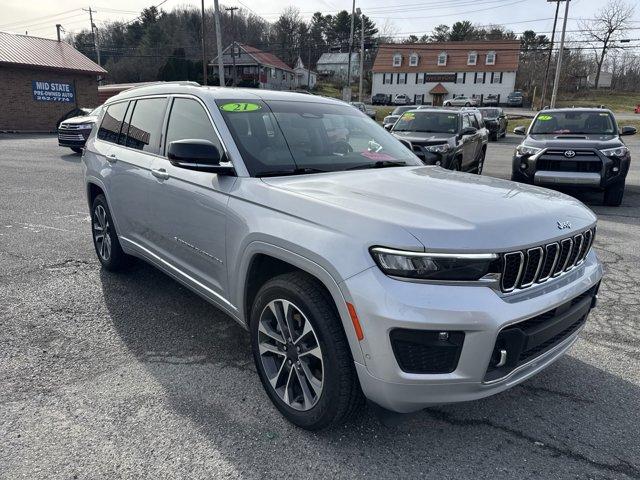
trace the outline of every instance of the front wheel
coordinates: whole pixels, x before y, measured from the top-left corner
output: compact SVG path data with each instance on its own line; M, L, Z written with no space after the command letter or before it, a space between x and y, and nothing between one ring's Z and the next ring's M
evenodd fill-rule
M607 187L604 193L604 205L609 206L619 206L621 205L624 193L625 183L624 181L615 184L609 187Z
M451 105L451 103L449 102L444 102L443 106L448 107L452 106Z
M258 292L251 311L250 328L254 361L262 383L270 399L285 418L299 427L310 430L317 430L342 423L360 407L363 399L349 347L340 319L330 296L316 280L301 271L278 276L265 283Z
M477 170L477 174L480 175L482 174L483 169L485 161L486 155L486 150L483 150L480 157L478 161Z
M80 147L69 147L73 152L78 153L82 153L82 148Z
M465 105L467 107L469 107L471 105L470 102L466 102Z

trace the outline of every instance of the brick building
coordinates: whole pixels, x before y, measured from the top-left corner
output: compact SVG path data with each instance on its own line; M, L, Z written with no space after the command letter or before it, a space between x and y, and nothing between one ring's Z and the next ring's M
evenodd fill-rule
M97 76L106 74L105 70L65 42L36 37L0 32L0 131L55 131L57 120L72 109L85 107L89 108L99 106Z
M489 94L496 95L501 103L505 102L507 95L514 90L519 60L520 40L503 40L501 41L481 41L403 44L388 44L380 45L373 67L372 94L382 93L391 95L404 94L409 96L414 103L423 104L442 105L443 101L463 95L476 98L480 102Z

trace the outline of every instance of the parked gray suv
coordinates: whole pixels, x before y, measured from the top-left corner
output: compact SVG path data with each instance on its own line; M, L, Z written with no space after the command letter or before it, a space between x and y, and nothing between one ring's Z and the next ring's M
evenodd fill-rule
M111 98L88 140L83 157L93 239L98 259L106 270L123 269L133 256L144 259L214 304L249 331L256 368L268 396L285 417L302 428L317 429L342 422L366 400L396 412L412 412L434 404L477 399L500 392L527 379L558 359L576 340L594 303L603 270L593 250L596 216L573 198L543 188L425 166L399 141L359 111L339 101L295 93L165 84L132 89Z

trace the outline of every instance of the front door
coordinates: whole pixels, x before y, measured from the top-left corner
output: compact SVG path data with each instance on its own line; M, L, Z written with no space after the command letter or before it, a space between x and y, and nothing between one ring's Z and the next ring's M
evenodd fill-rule
M444 95L445 94L432 94L432 105L435 106L441 106L443 105Z
M151 172L156 180L151 199L154 248L159 256L167 260L182 278L209 297L214 297L219 303L229 306L227 297L226 242L225 244L227 208L229 192L235 181L235 177L221 176L214 173L190 170L173 166L165 156L154 158ZM213 142L222 153L223 148L204 105L192 97L174 97L166 125L165 155L170 143L177 140L190 139L203 139Z

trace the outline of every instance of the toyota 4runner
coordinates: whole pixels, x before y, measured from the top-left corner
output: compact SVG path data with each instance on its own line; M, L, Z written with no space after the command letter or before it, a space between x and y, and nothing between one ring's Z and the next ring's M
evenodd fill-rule
M96 256L106 270L123 269L133 256L144 259L214 304L249 331L254 362L267 395L285 418L306 429L319 429L345 420L365 399L395 412L412 412L434 404L478 399L503 391L531 377L559 358L576 340L594 303L603 270L593 250L596 216L573 198L537 187L426 166L398 140L360 112L343 102L295 93L204 87L171 83L130 89L109 99L82 155Z

